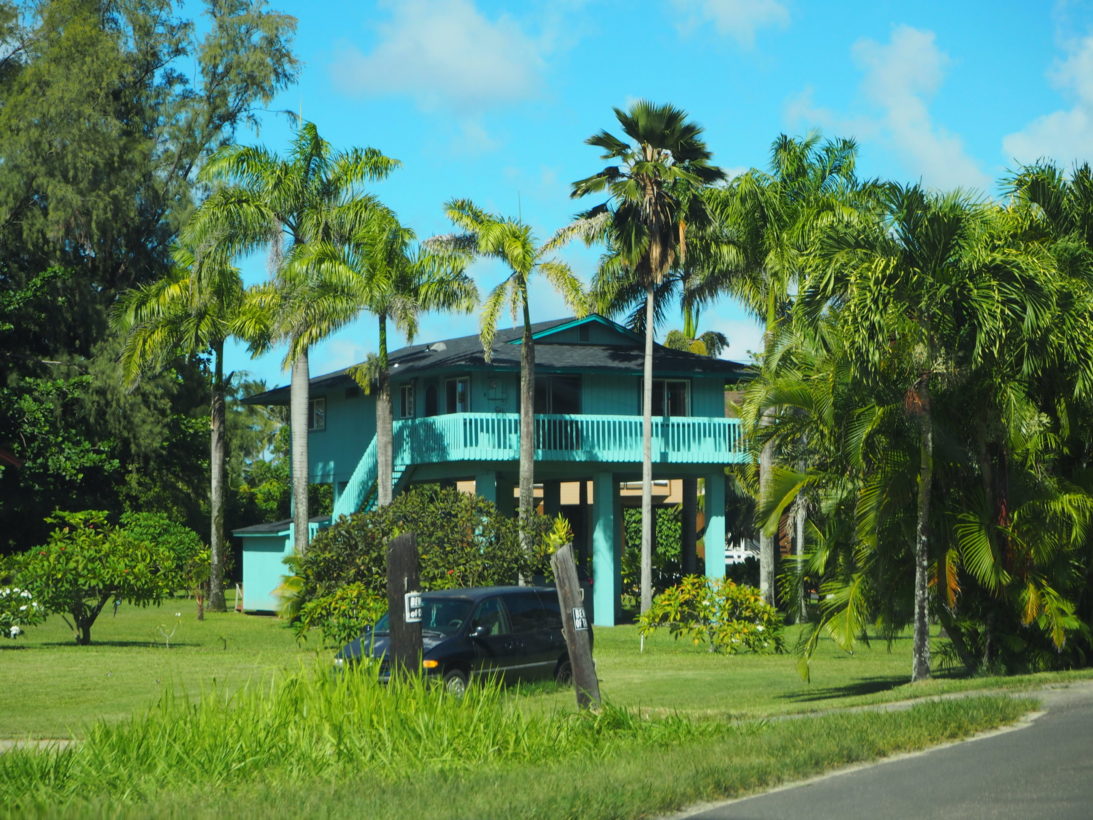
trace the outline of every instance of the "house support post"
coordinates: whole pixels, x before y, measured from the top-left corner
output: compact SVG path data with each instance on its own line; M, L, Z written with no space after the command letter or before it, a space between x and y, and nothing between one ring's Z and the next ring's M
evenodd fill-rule
M553 518L561 512L561 481L558 480L542 481L543 493L543 506L544 514L548 517Z
M615 613L618 596L616 590L620 575L620 567L616 557L616 502L617 490L612 473L598 473L594 475L593 494L593 532L592 536L593 590L593 612L594 624L598 626L612 626L616 624Z
M685 478L682 483L681 536L682 567L684 575L693 575L697 573L697 486L698 482L696 478Z
M475 479L475 494L499 506L499 486L500 482L498 473L494 471L490 471L476 474Z
M725 513L725 477L723 469L718 469L705 477L705 509L706 527L704 540L705 550L705 572L708 579L720 579L725 577L725 552L726 536Z

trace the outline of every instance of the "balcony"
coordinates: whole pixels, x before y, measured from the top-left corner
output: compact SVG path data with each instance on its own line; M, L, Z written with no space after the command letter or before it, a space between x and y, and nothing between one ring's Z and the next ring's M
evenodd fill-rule
M397 465L466 461L511 461L519 458L519 414L460 413L448 415L398 421L394 423L394 460ZM535 418L535 461L638 463L642 460L642 418L637 416L571 415L540 415ZM654 418L652 428L652 460L660 464L713 464L745 461L745 455L740 446L739 422L734 418Z
M519 414L481 413L461 413L394 421L393 462L395 484L414 465L454 462L519 461ZM576 415L540 415L535 417L535 462L641 463L642 457L642 417L636 416ZM707 417L654 418L652 426L652 459L655 464L725 464L746 462L746 452L741 448L739 420ZM358 463L350 480L334 504L334 518L352 513L372 503L377 472L376 445L374 438Z

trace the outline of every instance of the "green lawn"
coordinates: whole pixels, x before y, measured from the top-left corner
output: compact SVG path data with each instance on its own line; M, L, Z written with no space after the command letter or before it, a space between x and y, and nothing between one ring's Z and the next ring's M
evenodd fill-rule
M231 690L249 681L265 680L278 671L328 663L332 653L313 640L300 644L276 617L210 613L204 622L195 621L192 601L175 600L156 608L141 609L123 605L115 617L108 608L93 628L93 646L77 647L67 626L56 616L17 640L0 642L0 685L6 695L0 705L0 737L80 737L92 721L122 719L155 703L167 686L194 696L212 687ZM1089 671L1000 679L939 677L930 683L909 685L910 641L876 642L849 656L825 641L813 662L811 683L801 680L794 656L716 656L661 634L653 635L641 654L635 626L596 630L596 656L604 696L616 705L639 708L652 714L678 711L720 719L820 710L970 689L1029 686L1093 674ZM544 684L516 689L511 696L525 710L542 713L573 709L572 692ZM791 629L788 642L792 646L797 634Z
M243 814L404 817L408 806L434 817L634 817L761 789L841 765L925 747L1014 721L1035 703L998 696L922 703L909 711L862 713L840 711L839 707L912 698L958 690L1030 687L1092 673L966 679L941 675L927 684L909 685L910 641L876 642L849 656L825 641L813 663L812 682L801 681L794 656L720 656L658 634L641 651L635 626L596 630L596 657L604 697L610 705L600 716L577 715L572 692L547 683L475 691L461 702L444 697L435 686L403 691L351 676L326 674L333 651L297 641L277 618L225 613L195 621L192 601L172 601L158 608L108 610L93 630L93 646L79 648L59 617L0 647L0 737L81 738L85 742L66 749L0 753L0 815L24 816L220 816L226 804ZM812 710L821 714L787 721L762 718Z
M100 718L117 721L155 703L169 683L180 691L196 694L212 686L232 688L284 669L295 669L315 662L315 645L300 645L276 617L207 612L205 621L197 621L193 601L175 600L145 610L123 604L115 617L108 606L92 630L92 646L75 646L71 632L58 615L50 618L44 625L28 629L25 636L0 643L0 690L6 694L0 702L0 737L66 737L82 735L89 723Z

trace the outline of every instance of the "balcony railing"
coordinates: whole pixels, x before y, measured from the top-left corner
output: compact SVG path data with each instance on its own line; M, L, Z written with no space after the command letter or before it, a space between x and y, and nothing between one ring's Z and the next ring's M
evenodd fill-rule
M519 414L479 413L460 413L426 418L396 421L394 427L394 461L405 465L451 461L516 460L519 452ZM642 418L633 416L579 415L538 415L535 419L535 460L543 461L641 462L642 457ZM725 463L745 461L745 455L740 446L739 422L735 418L654 418L652 429L652 456L654 463L668 464Z
M394 421L393 461L396 474L417 464L469 461L516 461L519 457L519 414L461 413ZM642 460L642 418L633 416L578 415L538 415L535 419L535 461L638 463ZM655 464L724 464L744 461L746 457L740 445L739 421L732 418L654 418L652 428L652 459ZM374 491L377 474L376 442L374 438L353 471L352 477L334 505L334 518L360 510Z

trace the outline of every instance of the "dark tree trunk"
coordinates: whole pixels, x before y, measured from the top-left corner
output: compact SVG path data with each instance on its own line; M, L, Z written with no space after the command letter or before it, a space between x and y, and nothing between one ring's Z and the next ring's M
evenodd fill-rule
M225 387L223 371L223 342L214 347L214 372L211 401L210 486L210 509L211 515L210 538L210 566L208 608L213 611L222 612L227 610L223 588L225 540L224 534L225 436ZM203 608L198 604L199 619L203 618Z
M775 577L776 573L776 535L760 532L759 545L759 585L762 598L771 605L776 605ZM761 449L759 465L760 499L766 499L769 494L769 486L772 475L774 456L774 445L769 440ZM773 424L773 410L764 410L759 424L764 427Z
M918 389L920 436L920 459L916 535L914 547L915 580L914 585L913 650L912 681L927 680L930 676L928 564L929 558L929 520L933 473L933 453L932 426L929 387L924 384Z

